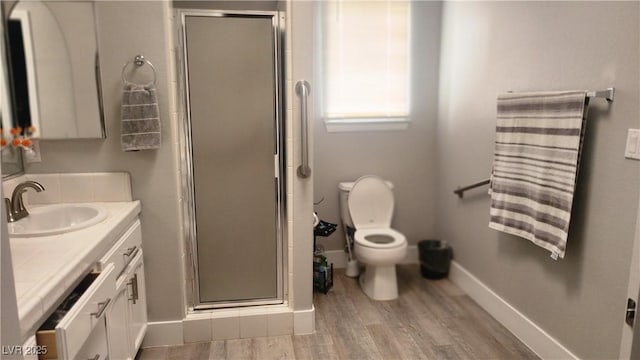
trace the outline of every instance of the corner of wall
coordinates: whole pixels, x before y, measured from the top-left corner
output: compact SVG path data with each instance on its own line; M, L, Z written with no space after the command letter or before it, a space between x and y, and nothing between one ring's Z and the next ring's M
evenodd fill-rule
M302 179L295 176L295 167L299 162L301 154L299 148L301 141L299 122L294 120L295 114L299 114L299 103L293 100L291 95L290 102L287 106L290 121L286 122L292 126L287 129L288 160L287 177L287 197L291 199L291 205L288 209L292 249L292 265L289 288L293 292L294 300L292 305L295 311L306 311L313 309L312 296L312 265L313 248L312 225L313 199L313 177ZM287 0L287 41L290 61L291 77L287 84L287 90L289 94L295 95L293 79L313 79L313 61L307 55L312 53L314 19L312 2L296 2ZM313 127L309 127L309 158L313 169ZM309 98L309 113L313 114L313 98Z
M173 167L177 170L174 174L175 190L178 195L178 208L182 210L184 203L184 185L183 180L184 176L181 162L182 156L180 142L181 129L180 122L180 104L179 87L178 64L177 42L175 29L177 28L174 10L171 1L163 1L164 21L164 26L165 50L167 51L168 83L169 112L171 129L171 142L173 145ZM180 260L180 269L183 281L181 291L183 304L182 309L182 317L186 317L188 302L188 296L187 265L188 255L186 250L186 246L184 217L181 211L178 217L178 233L180 237L179 241L181 253Z

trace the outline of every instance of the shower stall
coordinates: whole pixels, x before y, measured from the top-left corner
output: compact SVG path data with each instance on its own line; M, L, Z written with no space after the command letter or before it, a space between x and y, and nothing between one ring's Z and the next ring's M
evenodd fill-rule
M218 308L282 303L285 290L283 276L286 215L284 177L286 168L283 135L282 53L281 48L283 23L281 13L276 11L243 11L179 10L182 76L180 82L183 87L185 114L181 144L183 151L185 234L188 240L190 306L194 309Z

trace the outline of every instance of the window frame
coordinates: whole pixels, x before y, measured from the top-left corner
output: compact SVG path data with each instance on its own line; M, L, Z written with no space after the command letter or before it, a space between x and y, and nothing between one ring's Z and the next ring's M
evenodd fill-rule
M317 77L319 86L317 89L320 118L323 120L327 132L347 132L370 131L388 131L407 130L411 122L412 107L411 102L412 94L411 90L412 86L411 82L412 64L411 58L412 52L412 8L411 1L406 1L407 7L407 17L406 21L407 31L407 64L406 85L407 89L406 108L406 113L399 115L388 115L381 113L362 116L327 116L325 112L326 103L325 94L326 90L325 83L327 77L325 69L325 51L323 37L327 7L326 3L333 0L319 2L319 18L317 29L316 41L319 49L317 56L318 68L319 72ZM397 2L393 0L386 0L392 2Z

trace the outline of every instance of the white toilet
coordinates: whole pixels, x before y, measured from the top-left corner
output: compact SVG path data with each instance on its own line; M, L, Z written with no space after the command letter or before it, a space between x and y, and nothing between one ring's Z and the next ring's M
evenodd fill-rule
M376 176L368 175L360 178L353 183L339 183L340 200L343 222L348 226L355 227L354 242L354 250L356 259L367 266L365 272L360 275L359 281L364 293L374 300L392 300L398 297L397 283L395 265L405 258L407 251L407 242L404 235L390 227L394 208L394 198L391 184Z

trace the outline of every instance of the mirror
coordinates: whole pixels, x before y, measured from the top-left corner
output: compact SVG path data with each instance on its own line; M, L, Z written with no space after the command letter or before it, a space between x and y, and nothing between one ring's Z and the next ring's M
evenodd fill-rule
M12 84L15 97L16 116L12 126L27 129L31 126L35 129L31 137L42 139L56 139L101 138L105 137L100 80L94 1L37 1L29 0L16 2L10 11L6 23Z
M5 46L5 41L0 42L0 111L3 143L1 147L1 157L2 177L6 178L23 173L22 152L17 148L12 147L10 143L11 139L10 130L13 126L13 120L11 104L12 104L8 83L8 77L7 54ZM4 21L0 21L0 39L4 39ZM0 18L4 19L4 15Z

